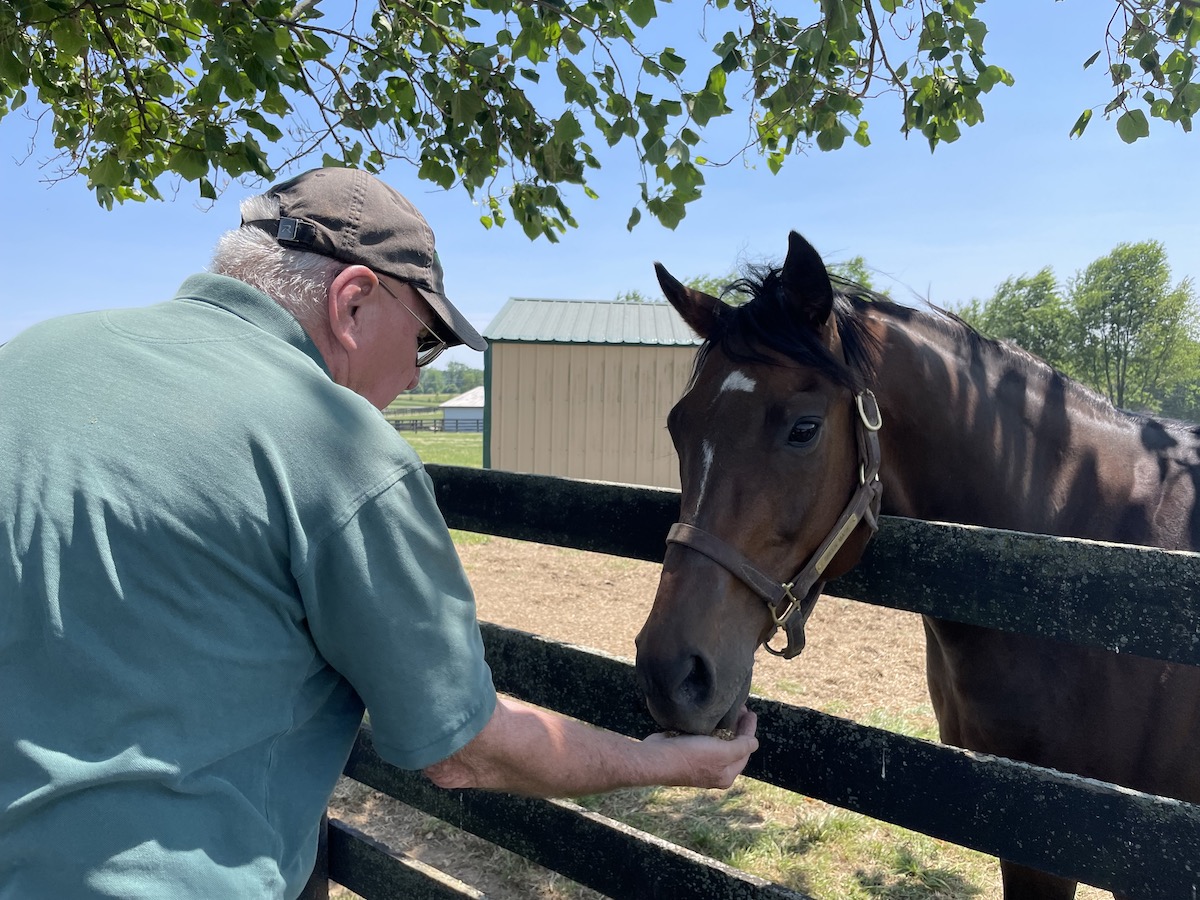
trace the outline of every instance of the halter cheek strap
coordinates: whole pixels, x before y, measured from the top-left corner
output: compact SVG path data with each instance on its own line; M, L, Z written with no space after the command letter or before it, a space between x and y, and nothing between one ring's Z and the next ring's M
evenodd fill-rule
M823 573L860 523L866 523L873 535L877 530L882 491L879 471L881 458L878 433L882 425L881 414L872 391L865 390L854 397L858 416L855 431L859 457L859 482L848 504L824 541L819 545L803 568L790 581L778 582L767 575L732 545L703 530L682 522L675 523L668 532L667 542L682 544L709 558L730 572L764 600L770 611L776 629L783 628L788 641L781 651L771 647L768 639L764 646L770 653L790 659L799 654L805 645L804 625L811 614L824 584Z

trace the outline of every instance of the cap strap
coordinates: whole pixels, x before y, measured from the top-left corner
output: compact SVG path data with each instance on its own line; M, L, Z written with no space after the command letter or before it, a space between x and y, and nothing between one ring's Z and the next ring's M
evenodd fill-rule
M316 228L310 223L291 217L282 217L277 220L263 219L243 222L243 226L257 227L276 237L280 243L306 247L310 247L316 242L317 236Z

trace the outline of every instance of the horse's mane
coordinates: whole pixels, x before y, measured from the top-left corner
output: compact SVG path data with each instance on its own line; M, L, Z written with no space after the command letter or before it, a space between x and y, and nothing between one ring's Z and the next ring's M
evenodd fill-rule
M1099 412L1142 420L1149 417L1139 413L1117 408L1105 397L1088 386L1066 374L1049 362L1011 341L992 338L983 334L968 322L953 312L930 304L930 312L911 311L951 339L964 343L972 356L989 356L1004 363L1010 368L1019 372L1030 380L1055 381L1059 383L1082 403L1093 407Z
M766 348L815 369L833 382L856 391L875 384L879 349L877 338L866 328L864 313L868 307L895 321L920 323L964 347L970 357L990 357L1001 361L1034 379L1058 379L1082 401L1098 409L1144 418L1112 406L1106 399L1037 356L1012 343L985 336L955 313L930 304L928 312L900 305L883 294L831 273L830 278L834 291L833 311L845 358L837 358L820 342L812 328L797 319L783 289L781 267L751 267L744 276L723 289L722 298L735 301L719 318L697 361L697 371L706 348L717 343L734 360L769 364L776 361L762 350Z

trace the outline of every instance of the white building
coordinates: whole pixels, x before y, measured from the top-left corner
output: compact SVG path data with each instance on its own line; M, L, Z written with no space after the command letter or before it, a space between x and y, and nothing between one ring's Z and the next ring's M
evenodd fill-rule
M444 417L443 430L447 432L483 432L485 397L485 387L479 386L440 404Z

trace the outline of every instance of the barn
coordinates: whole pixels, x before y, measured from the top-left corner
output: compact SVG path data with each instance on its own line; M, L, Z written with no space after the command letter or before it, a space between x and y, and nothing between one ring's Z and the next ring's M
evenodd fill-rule
M440 408L443 412L443 430L450 432L478 432L483 430L483 425L485 402L485 386L478 386L440 404Z
M669 304L511 298L483 333L490 345L485 353L485 387L484 466L495 469L673 488L679 488L678 462L666 428L666 415L687 384L700 341Z

